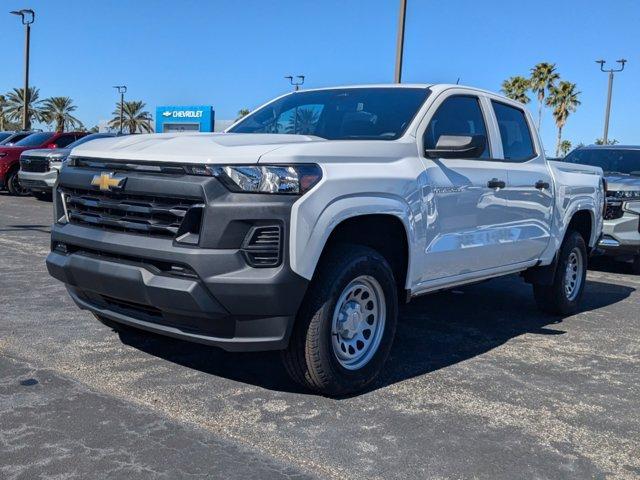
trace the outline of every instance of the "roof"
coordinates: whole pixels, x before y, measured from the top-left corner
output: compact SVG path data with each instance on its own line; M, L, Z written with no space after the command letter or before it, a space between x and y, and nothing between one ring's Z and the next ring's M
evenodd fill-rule
M617 145L619 144L611 145L599 145L594 144L586 146L579 147L577 148L584 149L600 149L621 150L640 150L640 145Z

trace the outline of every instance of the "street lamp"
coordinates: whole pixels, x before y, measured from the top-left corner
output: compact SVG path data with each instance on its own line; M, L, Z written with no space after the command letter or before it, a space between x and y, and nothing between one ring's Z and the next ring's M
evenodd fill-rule
M305 80L305 76L303 75L299 75L295 77L298 81L294 81L294 77L292 76L285 76L284 78L288 79L289 80L291 85L294 86L295 91L299 90L301 85L303 85Z
M123 134L123 112L124 94L127 90L127 87L124 85L120 85L118 86L113 86L117 91L120 95L120 113L119 130L119 134Z
M400 6L398 22L398 26L396 48L396 57L395 68L394 83L401 83L403 59L405 27L407 0L400 0Z
M34 24L35 16L35 12L31 9L23 9L21 10L11 11L10 13L21 17L21 21L25 28L25 60L24 81L23 104L23 117L22 126L23 130L28 130L30 128L30 124L28 112L28 104L30 96L29 91L29 66L30 44L30 27L33 22Z
M605 113L605 119L603 139L603 144L606 145L608 144L608 131L610 114L613 82L614 77L614 73L620 72L624 70L625 65L627 61L626 59L621 59L616 61L621 66L618 68L606 69L604 68L605 60L598 60L596 61L600 66L601 71L609 74L608 85L608 91L606 108Z

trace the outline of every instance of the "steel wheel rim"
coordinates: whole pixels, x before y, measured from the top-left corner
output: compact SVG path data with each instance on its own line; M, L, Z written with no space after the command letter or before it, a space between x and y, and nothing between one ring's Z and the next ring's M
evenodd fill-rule
M383 289L377 280L370 276L359 276L348 284L343 291L338 300L333 314L331 328L331 339L332 349L335 357L342 367L349 370L357 370L368 364L379 348L384 331L386 320L386 304Z
M581 251L575 246L571 251L568 258L565 271L565 277L564 286L566 298L570 301L573 301L578 295L582 283L583 271L583 266L584 264Z

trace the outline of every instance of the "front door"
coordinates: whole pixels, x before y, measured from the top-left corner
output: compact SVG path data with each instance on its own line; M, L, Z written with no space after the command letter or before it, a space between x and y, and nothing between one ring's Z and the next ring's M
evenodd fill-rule
M462 95L450 94L437 103L437 109L427 124L423 137L423 149L433 149L441 135L485 135L488 139L485 151L477 158L440 158L436 159L424 158L428 190L423 196L425 202L423 213L427 221L424 266L420 283L466 274L471 274L505 265L501 245L508 233L503 227L508 202L503 193L508 181L504 162L492 160L492 148L485 115L479 98L473 95Z

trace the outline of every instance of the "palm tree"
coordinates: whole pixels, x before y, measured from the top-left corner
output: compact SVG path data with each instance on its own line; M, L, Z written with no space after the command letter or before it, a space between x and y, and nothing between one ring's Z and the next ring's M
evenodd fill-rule
M577 106L582 103L577 99L581 92L576 90L577 85L567 81L562 81L557 85L552 88L549 95L546 100L546 104L553 108L553 114L558 130L556 152L556 156L559 156L562 139L562 130L566 123L568 117L570 113L575 112Z
M530 87L537 96L539 104L538 109L538 129L540 131L542 115L542 110L546 93L550 92L560 78L558 73L556 71L556 65L551 63L541 62L531 69L531 76L529 81Z
M5 114L9 120L22 123L23 117L23 110L24 88L15 88L6 94L6 101ZM32 122L42 122L47 120L43 115L42 110L40 106L41 102L39 99L39 89L35 87L29 87L29 92L27 96L28 110L28 116L26 124L26 128L30 130Z
M618 140L614 139L608 139L606 144L609 145L614 145L619 143ZM595 140L595 144L598 145L603 145L605 144L603 138L598 138Z
M563 140L560 144L560 152L563 157L567 155L567 153L571 150L572 146L572 143L568 140Z
M123 105L123 130L127 129L130 134L141 132L148 133L152 131L151 125L152 117L150 113L144 110L146 104L141 101L125 101ZM120 102L117 102L116 108L112 114L115 117L108 123L111 127L120 130Z
M243 108L238 111L238 115L236 119L236 121L246 116L250 113L250 110L246 108Z
M0 131L4 131L5 129L6 116L5 115L5 108L7 104L6 98L4 95L0 95Z
M43 114L46 119L47 123L54 123L56 132L62 132L68 128L78 128L82 127L82 122L71 114L77 109L70 97L51 97L43 101Z
M530 99L527 95L527 91L530 87L529 80L521 76L513 76L503 82L501 91L509 98L524 104L530 103Z

